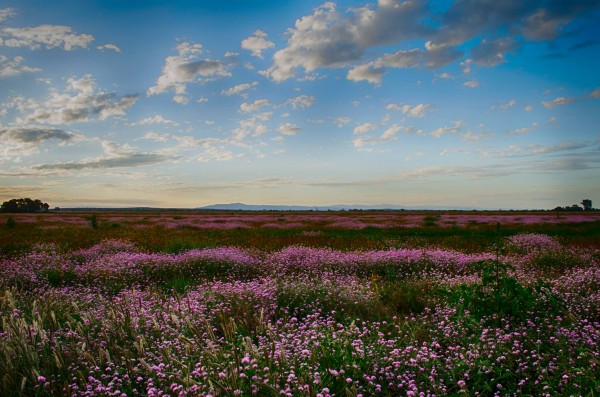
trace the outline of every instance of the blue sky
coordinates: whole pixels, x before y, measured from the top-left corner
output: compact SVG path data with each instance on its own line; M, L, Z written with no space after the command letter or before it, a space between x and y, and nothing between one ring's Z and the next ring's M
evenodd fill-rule
M41 198L52 206L136 206L189 207L228 202L317 205L340 204L378 204L468 206L490 208L547 208L580 202L584 197L600 202L600 0L495 1L473 0L442 1L398 0L326 2L314 1L45 1L0 1L0 200L21 197Z

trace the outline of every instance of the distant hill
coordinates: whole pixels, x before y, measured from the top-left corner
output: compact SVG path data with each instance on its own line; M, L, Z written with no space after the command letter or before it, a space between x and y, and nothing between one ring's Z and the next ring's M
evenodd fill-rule
M467 210L481 210L481 208L471 207L445 206L406 206L386 204L376 205L345 205L347 204L324 206L310 206L288 205L253 205L241 203L229 203L227 204L215 204L196 208L200 210L219 210L242 211L335 211L358 210Z

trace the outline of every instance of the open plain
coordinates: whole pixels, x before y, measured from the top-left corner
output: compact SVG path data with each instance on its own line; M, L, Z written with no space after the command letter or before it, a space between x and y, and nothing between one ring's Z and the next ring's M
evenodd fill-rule
M222 396L251 395L294 396L597 395L600 391L599 371L600 359L600 217L599 213L505 212L356 212L321 213L121 212L22 214L2 215L0 235L0 395L148 396Z

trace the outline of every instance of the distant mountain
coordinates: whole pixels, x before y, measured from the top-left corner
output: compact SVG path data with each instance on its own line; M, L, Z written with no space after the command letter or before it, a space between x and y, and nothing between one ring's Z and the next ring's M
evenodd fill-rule
M405 206L388 204L374 205L345 205L347 204L324 206L310 206L288 205L252 205L241 203L230 203L228 204L216 204L200 207L199 210L218 210L241 211L335 211L358 210L467 210L481 210L481 208L471 207L447 206Z

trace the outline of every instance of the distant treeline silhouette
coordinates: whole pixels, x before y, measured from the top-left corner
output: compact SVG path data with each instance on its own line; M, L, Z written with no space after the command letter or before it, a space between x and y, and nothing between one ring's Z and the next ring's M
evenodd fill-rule
M24 213L47 212L49 209L49 205L45 203L38 199L33 200L29 198L20 198L18 199L12 199L8 201L3 202L0 208L0 212L13 213Z
M588 199L585 199L581 201L581 206L577 204L575 204L568 206L563 207L557 206L559 207L554 208L554 211L595 211L597 210L593 208L592 204L592 200Z

